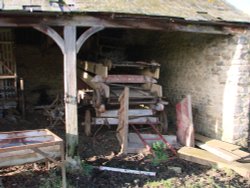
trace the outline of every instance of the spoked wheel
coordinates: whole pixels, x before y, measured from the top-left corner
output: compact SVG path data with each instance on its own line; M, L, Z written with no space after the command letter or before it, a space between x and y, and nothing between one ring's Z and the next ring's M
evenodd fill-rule
M159 112L159 118L161 126L161 132L164 134L166 134L168 130L168 124L167 113L164 109L163 111Z
M90 110L86 110L85 114L84 127L84 132L86 136L90 136L91 134L91 121L92 123L91 119L92 121L91 112Z

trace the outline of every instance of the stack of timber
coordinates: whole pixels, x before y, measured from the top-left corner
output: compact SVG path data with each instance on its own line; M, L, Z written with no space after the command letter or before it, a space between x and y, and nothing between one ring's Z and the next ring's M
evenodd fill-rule
M244 177L248 179L250 179L250 153L241 150L239 146L221 141L219 140L213 139L197 134L195 136L196 141L195 143L198 147L202 148L201 149L190 147L184 147L179 150L178 153L180 157L186 160L204 165L212 166L216 166L219 168L228 168L233 170Z
M129 87L129 107L128 112L129 120L129 124L151 124L162 123L162 127L166 129L167 125L167 121L163 106L167 105L167 102L163 100L162 87L156 83L159 78L160 66L157 62L144 62L140 61L134 62L129 61L113 62L107 60L104 62L96 62L82 61L78 62L78 78L88 87L84 88L78 88L84 90L84 94L83 103L93 107L95 112L93 119L91 113L87 112L85 114L85 120L84 124L87 129L86 134L90 134L89 128L90 124L101 125L105 124L112 125L118 125L119 121L118 117L119 115L118 109L120 105L119 98L125 87Z

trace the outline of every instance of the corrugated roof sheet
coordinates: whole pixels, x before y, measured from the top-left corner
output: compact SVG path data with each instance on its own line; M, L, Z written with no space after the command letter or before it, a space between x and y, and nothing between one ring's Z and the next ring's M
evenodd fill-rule
M59 12L57 11L76 12L100 12L119 13L134 14L156 16L164 16L171 17L182 18L186 20L201 21L217 21L240 22L245 22L250 23L250 16L236 9L227 3L223 0L64 0L64 6L59 6L58 0L14 0L1 0L3 3L4 10L23 10L23 5L41 5L41 11L52 11Z

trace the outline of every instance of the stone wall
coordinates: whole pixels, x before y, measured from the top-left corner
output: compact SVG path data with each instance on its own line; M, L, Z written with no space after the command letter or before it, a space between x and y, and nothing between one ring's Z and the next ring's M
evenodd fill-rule
M24 79L26 103L27 107L37 105L42 105L42 103L49 103L55 98L57 94L63 94L63 56L60 50L57 46L53 46L45 50L41 50L41 46L33 44L20 44L16 46L17 75Z
M198 132L208 136L230 142L234 142L243 146L247 146L247 137L249 133L249 105L250 81L249 77L250 55L250 39L249 35L239 36L221 36L202 34L178 33L168 33L160 35L159 39L155 41L151 49L151 57L162 64L160 83L163 86L164 94L170 102L169 109L170 115L169 120L175 125L175 104L182 99L182 97L188 94L192 96L193 117L195 129Z

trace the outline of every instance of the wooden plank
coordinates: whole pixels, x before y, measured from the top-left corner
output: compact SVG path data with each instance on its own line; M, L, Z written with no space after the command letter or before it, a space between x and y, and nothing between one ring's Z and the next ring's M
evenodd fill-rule
M149 150L142 144L128 142L127 154L128 153L149 153Z
M0 139L13 138L25 137L38 136L49 135L51 134L44 129L39 129L37 130L30 130L20 131L4 132L0 132Z
M121 147L120 152L121 153L127 153L128 141L128 121L129 115L128 117L129 103L129 88L125 86L124 91L121 95L119 99L120 103L119 116L119 123L117 129L117 135L116 133L117 138L119 141Z
M240 148L240 146L239 146L225 142L218 140L206 137L199 134L195 134L195 140L201 141L202 142L209 146L220 148L225 150L230 151L236 150Z
M195 142L196 145L202 149L203 149L211 153L212 153L217 156L230 162L240 159L241 157L238 156L228 151L215 147L210 146L202 143L200 142Z
M177 124L177 137L180 143L185 146L194 146L194 132L192 116L191 97L190 95L187 95L183 100L176 105Z
M52 159L52 161L56 162L56 160L55 159L60 157L61 156L60 147L55 147L51 148L47 148L45 149L43 148L40 150L46 153L46 156L36 152L32 151L22 150L22 153L8 155L8 157L1 157L0 162L0 167L8 166L12 166L19 165L32 162L36 162L42 160L44 160L48 158ZM35 149L34 147L33 149Z
M102 82L111 84L112 83L142 83L140 84L149 83L156 83L158 82L154 79L150 77L141 75L109 75L106 77L105 78L101 76L97 75L93 80L95 82Z
M128 139L129 143L132 143L140 145L143 147L144 147L144 145L142 141L140 140L139 136L135 133L129 133L128 135ZM149 145L151 145L155 142L156 142L155 138L159 138L159 135L155 134L140 134L145 140ZM177 139L175 135L162 135L167 141L170 144L175 147L176 145L177 147ZM159 142L162 142L160 139Z
M250 153L240 150L241 147L236 145L225 142L218 140L206 137L199 134L195 134L195 139L200 141L204 143L209 146L220 149L220 150L231 153L233 155L237 156L238 158L242 158L249 157L250 155Z
M56 145L60 144L63 141L50 141L48 142L38 143L26 145L15 146L11 147L2 148L0 149L0 153L9 152L14 150L18 151L19 150L30 149L34 147L44 147Z
M150 116L154 115L154 114L153 110L149 109L130 109L128 112L128 116L131 117L146 116ZM100 113L100 117L113 118L111 117L118 118L119 112L118 110L108 110L103 113Z
M25 155L26 154L34 153L35 152L31 149L26 149L22 150L10 151L8 152L0 153L0 162L1 160L1 159L6 158L13 156ZM60 151L60 145L54 145L52 146L40 147L38 147L42 150L47 153L53 152L58 151L56 152ZM54 157L58 157L60 156L56 156ZM1 165L1 161L0 163Z
M147 99L155 99L155 95L154 97L149 91L143 91L143 89L138 87L136 88L134 88L130 86L128 86L130 89L130 99L143 99L144 102L146 98ZM119 87L115 88L111 87L111 97L115 98L116 96L116 98L121 94L122 90L123 89L117 88ZM119 84L115 84L115 86L117 85ZM124 87L124 85L121 86ZM112 86L114 85L113 83Z
M250 163L240 163L235 161L231 162L228 162L217 156L207 151L191 147L183 147L179 150L178 151L179 157L188 161L194 162L200 164L209 166L213 167L215 166L219 168L228 168L234 170L235 172L248 179L250 179Z
M9 79L16 79L18 77L15 75L0 75L0 79L2 80Z
M231 153L235 155L240 157L241 158L250 158L250 153L243 151L239 149L236 150L231 151Z
M49 142L54 141L54 137L51 135L45 135L41 136L25 137L11 138L1 139L0 142L0 148L5 148L17 146L22 146L32 144L40 143L45 142Z
M108 75L108 67L103 65L104 64L98 63L87 61L81 61L79 62L78 63L78 69L81 69L103 77L107 77Z
M159 118L157 117L138 117L140 118L136 118L130 119L128 120L129 124L158 124L159 122ZM94 118L94 123L97 125L106 125L104 124L113 125L118 125L119 121L118 118Z
M39 154L35 153L28 153L30 154L26 154L17 156L13 156L6 158L0 159L0 166L3 167L11 166L20 165L24 164L29 163L37 162L41 160L45 160L46 158L43 156ZM60 152L58 151L51 151L50 155L51 154L53 156L60 156Z
M78 149L78 128L77 105L77 83L76 76L77 78L76 63L76 27L74 26L65 26L64 29L64 43L65 47L64 58L64 83L65 105L65 117L66 123L65 121L66 131L66 146L67 160L72 160L70 159L78 158L79 154Z
M23 131L5 132L1 133L1 137L0 141L1 145L0 152L0 167L7 166L18 165L31 162L35 162L43 159L50 158L55 161L55 158L62 156L61 149L63 140L46 129L42 129L40 130L31 130ZM38 150L46 155L41 155L32 150Z

